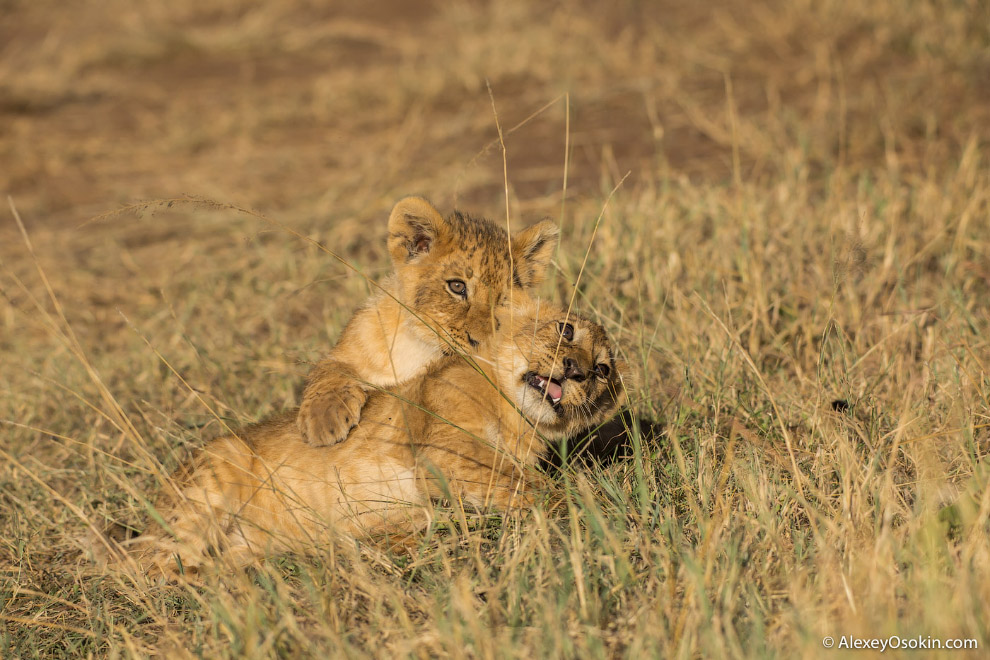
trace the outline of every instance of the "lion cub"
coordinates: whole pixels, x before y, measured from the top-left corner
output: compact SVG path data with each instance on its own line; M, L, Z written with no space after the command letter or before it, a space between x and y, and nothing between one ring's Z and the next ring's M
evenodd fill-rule
M332 445L342 440L359 419L370 388L393 386L422 374L442 356L475 347L493 332L492 311L511 286L525 291L542 281L558 239L558 227L546 220L514 235L510 243L507 231L489 220L469 218L457 212L445 218L423 198L409 197L398 202L388 218L388 248L395 270L376 294L355 313L329 355L310 370L298 414L297 425L304 440L312 446Z
M294 411L207 444L186 468L178 471L155 507L169 530L156 529L126 543L126 552L144 572L195 572L211 553L219 553L241 566L267 554L293 549L313 549L314 543L338 532L354 537L387 532L408 533L429 523L429 500L442 497L476 506L504 510L529 506L539 492L542 480L535 468L549 441L557 441L612 418L624 400L623 367L602 327L522 294L510 309L499 309L500 331L478 352L474 366L460 356L450 356L426 374L392 390L371 393L359 424L344 443L319 449L306 445L294 422Z

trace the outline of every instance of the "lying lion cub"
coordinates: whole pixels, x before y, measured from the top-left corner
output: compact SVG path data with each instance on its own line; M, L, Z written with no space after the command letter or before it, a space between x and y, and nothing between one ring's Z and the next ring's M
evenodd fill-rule
M520 293L512 306L499 309L496 319L501 330L470 360L462 356L450 356L428 374L393 390L371 393L359 424L342 444L317 449L304 442L295 423L295 410L210 443L186 466L178 471L155 507L170 531L157 528L124 544L143 570L173 574L196 571L211 550L225 554L238 566L273 552L309 547L329 533L338 532L357 537L389 531L410 532L429 523L428 500L443 497L470 505L504 510L529 506L539 490L540 478L534 469L548 441L558 441L613 417L624 398L622 370L603 328Z

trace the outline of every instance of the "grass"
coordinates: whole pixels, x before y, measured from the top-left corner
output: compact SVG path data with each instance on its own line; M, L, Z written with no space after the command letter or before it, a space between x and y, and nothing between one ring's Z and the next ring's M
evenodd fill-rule
M976 639L982 651L990 642L990 471L990 222L990 6L985 2L828 2L679 4L570 2L536 9L528 3L397 3L376 16L354 2L327 11L309 3L170 3L167 11L121 0L97 5L7 1L0 24L0 189L11 194L35 249L32 256L5 206L0 232L0 657L289 656L818 657L824 636ZM634 433L628 459L572 466L555 480L559 504L523 518L439 525L400 552L376 542L334 545L312 556L277 556L250 573L211 576L201 588L154 587L92 569L82 538L109 517L142 525L161 476L225 424L243 424L293 405L308 365L321 357L370 287L366 281L306 241L228 205L255 210L332 249L373 278L387 272L384 218L394 200L410 192L519 225L550 214L564 229L556 276L545 292L566 303L588 251L575 306L604 324L637 372L634 412L665 429L656 442ZM186 196L200 200L140 206L140 212L115 212L124 203ZM507 179L486 80L491 85L504 137Z

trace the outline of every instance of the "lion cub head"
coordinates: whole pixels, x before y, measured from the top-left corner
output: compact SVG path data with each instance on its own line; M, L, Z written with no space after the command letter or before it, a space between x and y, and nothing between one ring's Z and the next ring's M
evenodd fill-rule
M466 216L456 211L445 218L425 199L411 196L398 202L390 214L388 248L396 270L400 301L411 309L420 320L409 320L418 337L450 354L453 348L470 349L489 337L494 329L493 312L511 288L526 290L541 282L558 240L558 227L550 221L541 222L513 235L510 242L506 229L487 219Z
M499 316L502 327L494 346L500 386L522 412L549 439L560 439L598 425L614 416L626 399L623 379L627 366L616 358L614 346L601 326L562 309L556 305L521 295L511 307L505 306Z

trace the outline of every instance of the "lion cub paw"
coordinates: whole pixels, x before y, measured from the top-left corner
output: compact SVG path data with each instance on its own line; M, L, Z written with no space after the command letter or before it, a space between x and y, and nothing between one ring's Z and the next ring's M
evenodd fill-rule
M359 421L361 410L368 396L361 387L356 385L347 385L331 391L325 391L309 397L305 397L300 407L297 419L298 428L306 443L312 446L328 446L336 444L345 439L350 431Z

